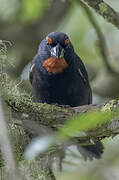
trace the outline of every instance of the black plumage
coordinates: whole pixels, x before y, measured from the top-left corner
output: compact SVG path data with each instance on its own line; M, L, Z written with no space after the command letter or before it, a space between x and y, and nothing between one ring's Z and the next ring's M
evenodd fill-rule
M72 44L68 37L65 33L59 32L52 32L42 41L39 47L37 54L34 58L32 62L30 73L30 81L34 89L35 95L38 102L53 104L66 105L72 106L73 107L82 105L89 104L92 102L92 92L89 83L88 79L88 75L84 65L80 58L75 52ZM95 155L99 156L101 155L102 150L99 149L100 152ZM96 146L96 152L98 148ZM88 151L88 145L87 147L86 145L87 149Z
M32 65L30 73L30 81L34 89L37 101L41 102L45 102L51 104L68 105L73 106L77 106L91 103L91 89L89 85L88 79L88 75L84 65L81 60L76 54L70 41L66 47L64 47L64 58L68 64L68 68L64 69L62 73L52 74L51 72L47 72L47 71L42 65L43 62L51 56L50 51L52 46L47 44L46 37L41 43L37 54L34 58L32 62ZM57 42L61 43L65 37L66 40L67 36L63 33L58 33L54 32L56 33L52 33L48 36L55 38L55 37L58 39Z

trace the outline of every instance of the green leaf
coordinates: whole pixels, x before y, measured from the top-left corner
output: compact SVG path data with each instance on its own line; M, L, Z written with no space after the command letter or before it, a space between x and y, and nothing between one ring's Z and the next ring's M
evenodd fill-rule
M84 131L95 128L96 127L98 126L96 125L101 125L106 123L112 119L112 118L115 114L116 113L108 112L87 112L89 113L85 113L81 115L78 115L74 117L70 120L69 119L65 125L64 125L62 129L60 129L59 134L62 137L74 136L78 133Z

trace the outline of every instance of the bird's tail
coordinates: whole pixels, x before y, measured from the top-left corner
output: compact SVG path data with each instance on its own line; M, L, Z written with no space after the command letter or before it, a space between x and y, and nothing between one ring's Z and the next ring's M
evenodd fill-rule
M84 159L88 159L92 160L94 158L98 159L102 157L101 156L103 152L104 148L103 144L99 141L100 142L95 142L95 144L91 145L83 146L77 145L77 147L80 153L83 155Z

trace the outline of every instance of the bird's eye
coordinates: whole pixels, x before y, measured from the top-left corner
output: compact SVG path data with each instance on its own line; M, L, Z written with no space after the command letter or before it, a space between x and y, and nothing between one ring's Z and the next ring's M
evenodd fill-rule
M52 39L51 38L47 36L46 39L47 43L51 45L52 43Z
M65 41L65 45L68 45L70 40L69 39L68 37Z

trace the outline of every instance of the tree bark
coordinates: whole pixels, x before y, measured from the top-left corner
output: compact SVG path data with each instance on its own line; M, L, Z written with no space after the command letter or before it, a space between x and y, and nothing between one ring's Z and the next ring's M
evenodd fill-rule
M113 25L119 29L119 16L118 12L115 11L115 10L102 0L82 0L85 2L91 7L100 15L109 22L113 24ZM78 1L80 0L75 0Z
M90 112L96 112L94 111L100 112L104 111L105 112L112 112L112 113L117 111L118 112L119 102L118 100L112 100L104 104L94 105L94 104L76 107L67 107L67 108L55 106L55 105L37 103L33 102L31 97L28 94L19 92L19 91L12 82L10 79L9 81L12 86L13 87L10 87L7 81L3 83L2 84L3 89L2 94L6 103L10 106L13 111L13 117L19 117L20 119L23 123L24 128L29 131L30 128L31 132L34 131L36 134L36 130L38 133L41 126L45 126L50 129L55 129L55 130L62 126L66 121L70 121L71 118L80 115ZM119 120L118 113L117 114L116 118L112 115L112 119L105 124L105 123L98 124L96 127L85 131L85 137L83 137L79 135L80 141L84 140L87 141L91 138L96 139L101 139L105 137L110 137L114 136L119 133Z

